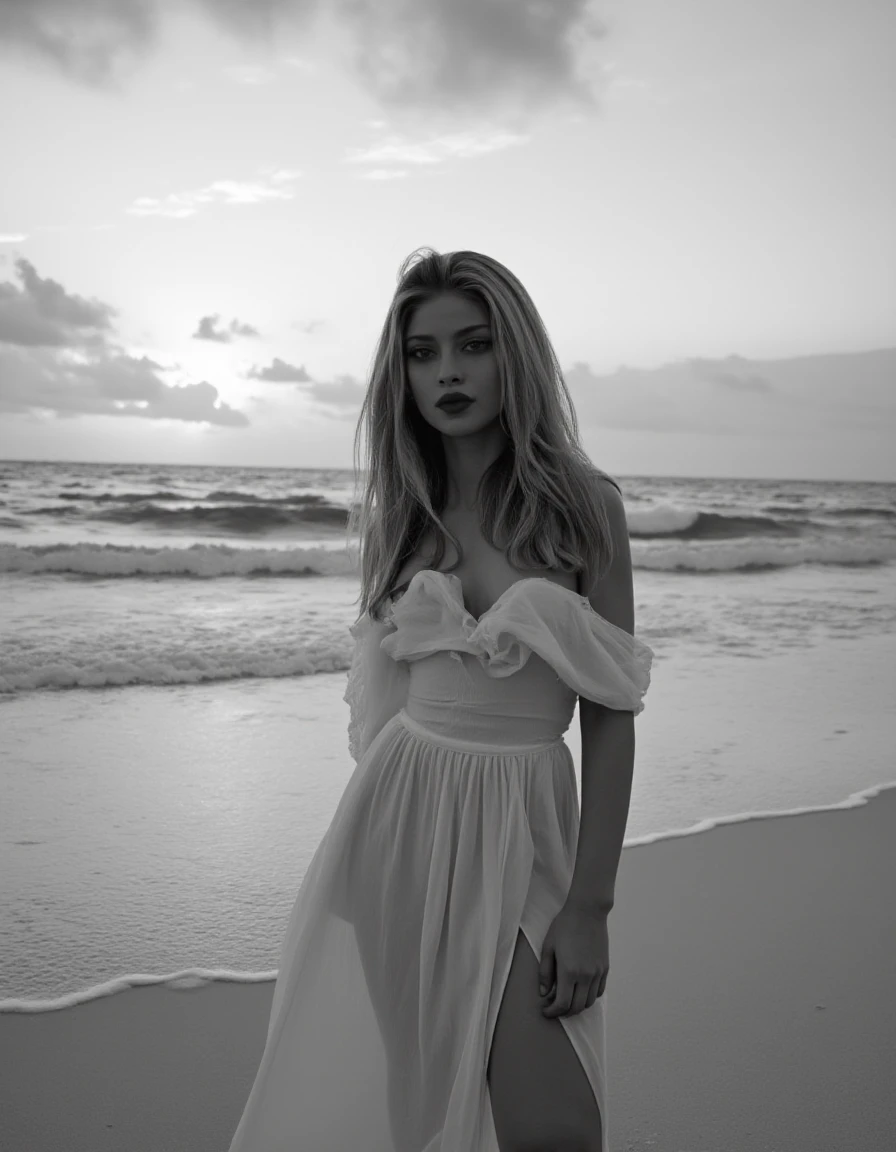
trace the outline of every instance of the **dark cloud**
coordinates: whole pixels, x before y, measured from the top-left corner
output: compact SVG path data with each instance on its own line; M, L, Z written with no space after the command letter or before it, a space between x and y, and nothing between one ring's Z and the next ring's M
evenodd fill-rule
M306 399L314 403L320 411L332 419L350 421L356 420L366 392L366 384L349 374L341 374L332 379L321 380L313 378L304 366L297 366L275 356L268 367L254 367L245 374L246 379L256 380L271 384L290 384ZM267 406L270 402L266 397L251 397L259 406Z
M774 390L772 385L768 379L754 371L750 362L741 357L731 355L723 363L700 358L692 358L687 362L695 376L734 391L768 393Z
M346 64L380 104L397 112L434 114L534 109L553 99L570 99L580 106L593 107L597 101L589 77L579 76L577 54L606 35L606 29L589 10L591 0L331 0L325 7L320 0L180 0L202 12L241 42L268 46L302 41L324 14L344 33L350 57ZM0 51L41 58L74 81L93 86L117 88L125 85L129 66L156 47L162 22L172 9L169 0L0 0Z
M275 357L269 367L261 369L256 368L247 373L247 378L276 383L309 383L312 379L304 367L297 367Z
M67 292L59 283L49 278L42 279L28 260L21 258L14 262L23 284L21 291L12 283L0 282L0 343L34 347L62 347L74 344L89 346L102 343L116 313L110 306L98 301L88 301L81 297Z
M159 5L151 0L0 0L0 49L8 55L24 52L42 59L72 80L97 86L114 85L128 57L145 53L154 44L158 29Z
M69 292L55 280L41 278L31 262L20 258L14 263L23 287L0 281L0 411L50 410L60 416L97 414L245 426L250 423L244 413L220 401L216 387L206 381L179 385L167 383L162 375L170 370L146 356L134 357L115 344L111 333L114 308L100 301L90 301Z
M255 338L259 336L259 332L253 326L232 320L228 328L221 329L216 326L220 315L215 314L201 318L196 330L193 334L194 339L223 343L231 343L234 336Z
M615 428L633 431L739 435L798 436L841 429L874 432L896 427L896 404L893 399L892 379L896 378L896 348L876 352L794 357L771 360L752 360L733 355L721 359L691 358L648 368L619 367L614 373L596 374L587 364L577 363L563 375L573 394L577 415L582 427Z

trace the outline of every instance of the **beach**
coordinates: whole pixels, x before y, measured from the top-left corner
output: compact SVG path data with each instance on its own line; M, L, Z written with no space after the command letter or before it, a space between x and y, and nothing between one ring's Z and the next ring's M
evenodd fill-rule
M0 703L0 747L4 796L0 809L0 921L8 925L0 952L0 1029L7 1011L51 1011L128 989L141 974L161 985L180 978L265 981L277 973L281 938L301 881L355 767L347 749L345 672L270 679L22 693ZM698 835L718 822L829 808L864 790L896 780L892 750L896 743L891 687L896 658L896 634L844 638L806 650L795 646L757 660L668 646L657 658L645 709L636 719L636 763L624 843L633 846L681 835ZM582 755L578 707L564 736L578 773Z
M264 1050L281 940L303 876L355 767L347 748L345 688L358 583L341 541L349 479L345 474L45 465L5 473L9 518L0 535L0 1036L0 1152L227 1152ZM889 1089L896 1065L896 920L893 897L896 813L892 684L896 657L893 486L632 478L626 485L639 633L656 654L645 710L637 719L635 777L609 932L611 969L607 989L609 1108L605 1119L613 1152L893 1152L896 1117ZM578 770L582 756L576 715L564 737Z
M725 824L700 833L624 848L610 920L611 969L608 984L611 1144L622 1152L889 1152L896 1129L896 1098L890 1090L896 1063L896 997L892 965L896 950L896 905L893 900L896 788L846 808ZM56 1012L0 1015L0 1146L7 1152L225 1152L247 1098L264 1047L273 983L215 983L194 989L138 988Z

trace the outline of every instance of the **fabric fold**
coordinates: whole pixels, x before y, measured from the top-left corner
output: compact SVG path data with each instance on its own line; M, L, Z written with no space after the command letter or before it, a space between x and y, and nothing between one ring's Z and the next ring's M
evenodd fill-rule
M511 676L525 665L534 651L579 695L614 709L641 713L649 685L653 652L644 642L597 614L587 599L543 577L526 577L514 583L478 621L464 607L461 583L453 574L425 569L415 575L403 596L392 604L390 619L394 627L382 636L379 649L397 662L413 662L441 650L465 651L476 657L491 678Z
M386 651L381 648L381 642L394 627L388 613L383 621L377 621L365 613L349 630L355 640L343 699L349 706L348 742L350 754L357 764L384 726L406 704L409 685L409 665L390 658Z
M278 1152L299 1147L314 1152L499 1152L488 1085L488 1065L504 992L518 939L539 959L546 933L568 896L576 857L580 818L574 761L562 737L572 718L577 693L616 708L640 711L650 675L651 649L595 613L587 600L542 577L528 577L512 585L479 620L466 611L461 583L454 575L425 570L413 578L403 598L390 601L382 622L365 614L351 629L354 647L344 698L350 707L349 744L357 764L300 886L284 935L264 1054L229 1152ZM607 993L585 1010L559 1021L592 1089L601 1118L601 1152L609 1152L606 1044Z

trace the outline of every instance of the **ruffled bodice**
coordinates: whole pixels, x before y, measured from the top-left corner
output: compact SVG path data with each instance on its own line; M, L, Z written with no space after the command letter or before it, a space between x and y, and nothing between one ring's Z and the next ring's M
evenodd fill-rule
M525 961L533 972L550 928L568 898L577 859L580 813L572 755L561 735L572 717L577 695L637 714L649 682L652 651L593 611L586 599L540 576L515 582L478 621L465 608L460 580L452 574L423 569L378 622L366 614L350 628L356 643L345 696L351 707L350 746L357 765L302 881L284 936L264 1054L229 1152L280 1152L283 1148L358 1150L380 1152L500 1152L487 1072L503 998L515 959L527 947ZM601 1152L609 1152L604 994L578 1013L557 1017L569 1043L567 1068L577 1058L601 1116Z
M587 599L543 577L527 577L515 582L478 620L465 609L461 581L453 574L425 568L414 575L403 596L389 602L382 622L364 616L351 628L356 644L344 699L350 704L349 745L356 762L388 720L401 709L430 731L447 735L462 729L472 739L495 743L536 743L558 738L570 724L578 695L610 708L640 714L649 683L653 652L646 644L596 613Z

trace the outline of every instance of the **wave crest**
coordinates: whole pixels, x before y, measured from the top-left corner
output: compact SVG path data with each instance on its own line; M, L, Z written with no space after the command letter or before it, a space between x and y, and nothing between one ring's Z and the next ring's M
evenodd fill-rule
M183 548L169 547L141 547L106 544L81 543L70 545L25 546L0 543L0 571L30 573L58 573L110 578L131 577L190 577L207 579L228 576L253 577L277 577L354 574L357 558L343 550L330 550L318 547L270 549L198 544Z

